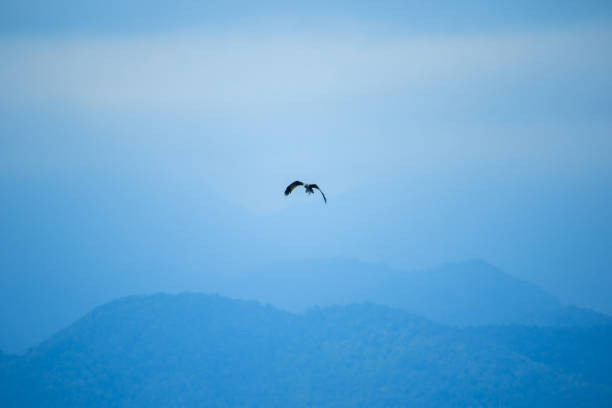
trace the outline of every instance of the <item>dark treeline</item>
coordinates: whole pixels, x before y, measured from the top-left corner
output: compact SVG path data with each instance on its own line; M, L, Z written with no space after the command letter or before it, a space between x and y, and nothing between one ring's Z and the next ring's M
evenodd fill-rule
M507 407L602 407L612 402L612 377L607 369L611 366L612 325L567 328L511 325L470 328L455 328L435 323L400 310L367 303L314 309L304 314L289 313L255 302L238 301L214 295L187 294L161 295L125 298L97 308L72 325L22 356L0 355L0 405L5 407L44 406L180 406L251 407L397 407L401 406L454 407L502 406Z

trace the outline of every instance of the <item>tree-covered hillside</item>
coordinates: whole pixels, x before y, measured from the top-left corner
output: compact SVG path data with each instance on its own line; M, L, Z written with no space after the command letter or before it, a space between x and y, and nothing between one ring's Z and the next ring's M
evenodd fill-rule
M368 304L310 310L307 314L293 314L257 303L199 294L161 295L125 298L100 307L21 357L3 355L0 361L0 405L4 407L79 406L286 407L462 407L495 406L514 407L607 406L612 399L612 378L600 369L612 359L605 345L612 341L612 330L609 326L575 329L544 329L515 326L463 329L442 326L399 310Z

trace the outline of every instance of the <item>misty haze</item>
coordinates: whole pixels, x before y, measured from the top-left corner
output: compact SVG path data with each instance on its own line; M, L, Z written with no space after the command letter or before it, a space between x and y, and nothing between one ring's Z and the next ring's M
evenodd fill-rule
M601 1L428 3L344 1L287 2L114 0L104 2L5 0L0 7L0 407L609 407L612 402L612 56L612 5Z

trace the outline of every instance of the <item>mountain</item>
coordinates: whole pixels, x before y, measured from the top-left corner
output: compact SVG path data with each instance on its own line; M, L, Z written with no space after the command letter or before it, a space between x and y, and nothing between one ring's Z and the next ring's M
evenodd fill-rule
M525 321L528 317L545 315L561 308L559 301L539 287L510 276L499 269L479 260L449 264L425 270L405 271L392 269L383 265L342 259L283 262L271 264L242 275L238 274L229 279L227 285L222 287L222 293L241 298L252 298L292 311L302 311L316 305L326 306L367 301L399 308L445 324L465 326L470 325L516 323Z
M612 379L600 369L612 362L608 346L612 340L612 329L607 326L581 330L532 328L513 330L513 326L461 329L444 326L396 309L368 304L315 308L304 314L294 314L255 302L239 301L213 295L190 294L124 298L99 307L26 354L0 361L0 403L3 407L52 406L104 406L331 407L384 407L407 406L436 407L489 406L522 407L606 406L612 399ZM599 366L592 368L595 354L599 354ZM548 349L555 351L550 355L541 352ZM596 338L592 348L586 346Z

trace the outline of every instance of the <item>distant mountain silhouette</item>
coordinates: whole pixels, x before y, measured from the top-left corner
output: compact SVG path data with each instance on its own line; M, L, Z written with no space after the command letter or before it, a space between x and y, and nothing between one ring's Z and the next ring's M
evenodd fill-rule
M291 311L302 311L315 305L324 306L367 301L400 308L442 323L461 326L489 324L520 323L533 316L542 316L560 309L561 305L557 299L535 285L519 280L484 262L478 260L444 265L437 268L414 271L395 270L383 265L340 259L275 263L233 278L222 292L236 297L257 299Z
M127 298L101 306L22 357L4 357L0 362L0 405L4 407L88 406L277 407L392 407L396 406L449 407L503 406L508 407L605 407L612 399L612 377L606 368L612 363L608 347L612 339L612 328L605 326L577 329L548 329L514 326L461 329L442 326L399 310L368 304L314 309L303 315L286 312L254 302L239 301L217 296L192 294L160 295Z

